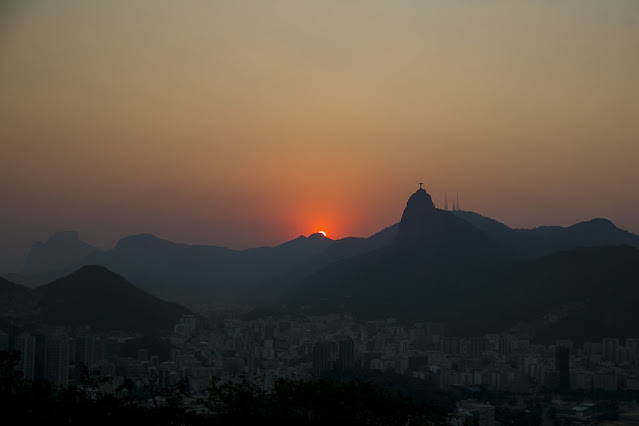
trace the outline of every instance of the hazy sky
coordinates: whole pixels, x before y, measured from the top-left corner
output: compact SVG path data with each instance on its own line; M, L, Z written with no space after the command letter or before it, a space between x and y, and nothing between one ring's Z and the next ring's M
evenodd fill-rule
M5 1L0 3L0 271L20 270L28 246L58 230L78 230L83 240L107 249L123 236L145 232L180 242L213 244L238 248L275 244L323 229L330 237L367 236L399 220L406 200L422 180L438 206L458 193L463 208L495 218L512 227L568 225L595 217L609 217L617 226L639 234L639 0L459 1L391 0L253 1L108 1Z

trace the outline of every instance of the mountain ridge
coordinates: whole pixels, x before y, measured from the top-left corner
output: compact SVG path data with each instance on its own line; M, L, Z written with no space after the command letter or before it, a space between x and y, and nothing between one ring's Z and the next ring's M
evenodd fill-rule
M319 234L298 237L273 247L268 246L237 250L211 245L177 243L149 234L139 234L122 237L111 250L101 250L80 241L76 231L56 234L45 243L35 243L29 266L23 275L6 275L14 281L33 287L66 275L84 265L99 264L125 276L142 289L163 298L184 303L197 303L215 301L256 305L276 300L299 281L332 263L391 246L399 239L403 247L418 246L433 253L446 250L452 253L463 249L476 252L491 251L524 259L535 259L555 252L584 246L629 244L639 248L639 236L620 229L608 220L598 218L565 227L552 226L529 229L513 229L500 222L473 212L456 210L452 211L437 209L426 191L421 189L412 194L407 205L413 200L432 221L423 223L424 229L410 229L402 235L400 221L366 238L350 237L332 240ZM56 256L57 246L66 241L70 247L65 256Z
M639 249L629 245L596 245L589 247L573 247L582 243L598 244L609 241L607 232L600 238L580 239L583 230L611 230L623 236L628 236L609 221L597 219L566 228L548 228L551 238L542 238L543 242L551 241L557 247L563 245L568 247L539 257L503 256L503 251L492 251L484 238L477 247L468 247L454 234L472 224L457 216L469 217L474 221L482 221L486 236L508 249L508 239L494 234L502 232L508 237L517 238L522 235L480 215L455 212L457 220L448 227L441 223L454 213L434 209L426 199L415 211L403 215L398 229L408 230L406 239L398 233L393 245L332 263L302 278L277 304L292 313L301 308L304 312L317 314L339 312L365 319L385 318L391 316L412 321L442 321L460 333L486 332L523 321L538 325L540 332L560 336L558 332L552 334L553 326L540 320L549 312L560 311L569 305L584 306L581 315L588 317L593 310L606 313L612 318L608 332L618 325L620 320L634 319L633 324L639 324L639 313L628 309L630 299L639 307L639 285L633 285L639 276ZM606 299L611 294L625 293L626 299ZM625 332L639 334L639 326L627 326ZM535 247L540 253L549 246ZM406 209L415 204L409 200Z

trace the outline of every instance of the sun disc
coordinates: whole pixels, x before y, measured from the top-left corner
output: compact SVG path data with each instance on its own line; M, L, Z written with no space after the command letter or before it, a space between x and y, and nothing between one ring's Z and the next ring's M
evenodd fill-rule
M324 231L318 231L318 233L322 234L325 238L326 236L326 232Z

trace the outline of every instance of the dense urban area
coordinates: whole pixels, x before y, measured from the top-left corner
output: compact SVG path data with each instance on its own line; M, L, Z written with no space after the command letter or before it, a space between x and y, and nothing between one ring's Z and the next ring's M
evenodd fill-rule
M27 379L45 378L55 389L81 385L88 375L109 379L100 381L98 392L109 393L128 382L143 393L152 389L167 389L185 383L185 395L191 398L205 397L216 384L226 380L245 380L267 392L280 378L306 381L325 379L365 378L392 382L405 381L404 391L418 397L439 398L455 404L449 419L450 424L464 424L465 419L474 419L474 424L491 425L506 421L529 424L545 421L557 424L593 424L607 417L614 420L618 415L619 405L639 396L639 338L620 339L613 336L579 345L570 340L561 340L552 345L532 344L530 332L523 326L508 333L468 337L447 335L445 324L431 322L407 324L391 318L362 322L341 314L277 318L271 317L250 319L238 310L227 308L201 315L183 315L169 336L144 337L117 332L97 334L87 327L70 329L41 327L27 332L8 329L0 333L0 350L21 353L16 368Z

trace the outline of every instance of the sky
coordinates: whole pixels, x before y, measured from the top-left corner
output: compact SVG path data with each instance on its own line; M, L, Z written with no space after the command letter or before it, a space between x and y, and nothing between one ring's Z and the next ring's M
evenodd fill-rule
M458 194L462 207L518 228L570 224L605 216L621 228L639 234L639 2L635 0L445 1L403 0L138 1L0 1L0 272L19 271L30 246L57 231L78 230L83 241L108 249L124 236L146 232L177 242L243 248L277 244L324 229L330 238L368 236L398 221L408 198L422 181L438 207Z

